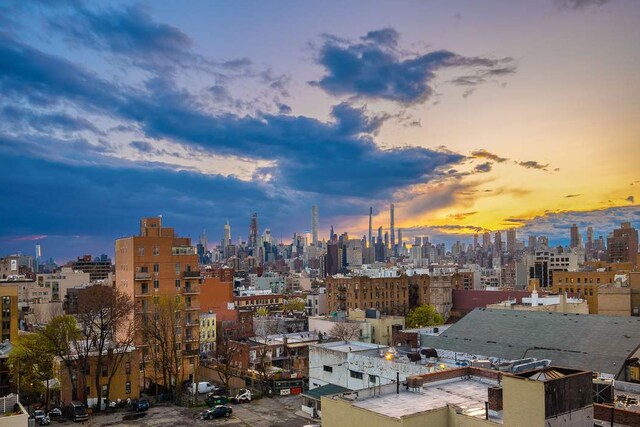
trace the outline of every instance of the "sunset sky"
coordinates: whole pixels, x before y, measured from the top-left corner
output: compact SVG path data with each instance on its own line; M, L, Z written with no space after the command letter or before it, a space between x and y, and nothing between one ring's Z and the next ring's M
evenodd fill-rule
M226 219L232 224L232 238L247 237L251 212L258 212L260 232L268 226L276 238L289 241L293 232L311 228L311 205L318 204L322 237L326 238L330 226L360 238L366 231L369 205L374 207L374 226L388 227L388 205L395 202L396 227L405 228L405 236L428 235L435 241L469 240L472 232L520 227L519 240L532 234L549 236L553 243L565 243L572 222L603 236L624 220L640 226L640 5L637 0L435 1L365 1L101 2L63 1L3 1L0 5L0 252L0 257L18 251L31 254L36 241L42 245L44 257L63 261L84 253L113 253L114 238L136 233L139 217L163 214L164 224L196 239L205 228L210 241L218 242Z

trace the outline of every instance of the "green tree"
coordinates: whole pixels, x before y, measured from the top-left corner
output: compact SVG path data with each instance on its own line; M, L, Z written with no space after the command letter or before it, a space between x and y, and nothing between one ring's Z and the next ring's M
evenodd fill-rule
M267 317L269 314L269 310L265 307L260 307L255 311L255 315L258 317Z
M45 395L46 409L49 410L49 394L50 380L53 379L54 373L53 365L54 359L54 354L46 339L39 333L33 333L20 336L9 356L9 363L12 375L14 379L19 385L22 394Z
M444 319L440 314L436 312L435 308L431 305L422 305L409 312L406 318L406 327L410 328L430 326L440 325L444 323Z
M283 305L282 309L286 312L293 311L304 311L305 309L305 301L300 298L291 298L286 301Z
M72 399L78 399L78 382L73 380L74 372L77 368L77 355L72 349L72 344L78 341L81 335L75 318L70 315L62 315L53 318L40 333L47 342L49 347L55 356L61 360L67 370L69 378L71 379L72 391Z

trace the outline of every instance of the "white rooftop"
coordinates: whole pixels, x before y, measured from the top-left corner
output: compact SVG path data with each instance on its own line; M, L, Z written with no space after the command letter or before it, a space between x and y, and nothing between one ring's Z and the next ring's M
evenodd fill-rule
M461 379L425 385L421 392L414 392L401 390L399 394L387 394L380 397L368 398L354 402L353 406L378 413L385 416L399 419L403 416L415 414L445 407L449 405L454 405L462 410L464 414L471 416L485 418L485 404L490 386L497 384L487 380L469 379Z
M341 341L336 341L338 342L333 342L318 344L318 346L331 350L345 353L354 352L376 350L386 350L389 346L370 343L366 343L357 341L351 341L347 342Z

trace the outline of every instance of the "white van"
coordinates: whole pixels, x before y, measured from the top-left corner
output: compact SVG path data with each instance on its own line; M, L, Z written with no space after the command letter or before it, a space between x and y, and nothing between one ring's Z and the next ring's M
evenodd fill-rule
M209 382L201 382L197 383L192 383L191 393L195 393L197 389L197 394L206 394L220 389L220 388L213 384Z

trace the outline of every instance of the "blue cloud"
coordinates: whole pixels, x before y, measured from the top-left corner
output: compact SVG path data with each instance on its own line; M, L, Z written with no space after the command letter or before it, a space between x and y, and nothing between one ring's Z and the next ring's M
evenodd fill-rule
M516 70L512 58L493 59L484 57L467 57L445 50L439 50L411 56L405 55L397 48L399 33L391 28L368 32L359 42L351 42L330 36L325 36L324 41L317 51L316 62L324 67L326 74L318 81L310 82L335 96L346 95L370 99L383 99L405 104L421 103L427 100L433 94L432 83L439 69L451 67L464 67L471 73L465 84L480 84L490 75L496 76L510 73Z
M281 184L296 190L357 196L389 197L392 191L405 186L424 182L441 167L461 161L463 156L416 147L403 149L381 150L369 135L381 127L384 117L367 117L364 110L341 104L333 109L334 122L323 122L309 117L274 114L264 114L256 117L227 114L213 115L201 109L199 101L188 93L177 88L171 79L155 78L147 81L144 89L128 87L102 79L79 66L63 59L46 54L6 37L0 37L0 55L9 60L0 67L0 89L15 101L54 106L64 103L137 125L149 138L165 138L206 149L214 153L275 161L277 165L277 173L273 174Z

